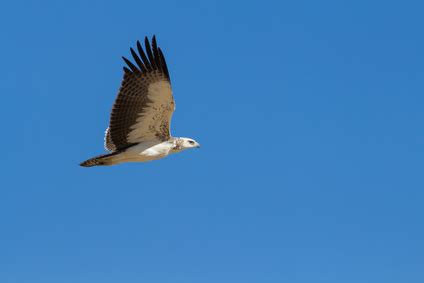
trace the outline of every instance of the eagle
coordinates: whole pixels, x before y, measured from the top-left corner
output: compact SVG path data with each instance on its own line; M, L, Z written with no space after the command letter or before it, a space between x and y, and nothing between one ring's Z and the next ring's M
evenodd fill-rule
M156 37L152 36L151 45L149 39L145 36L145 51L138 40L136 44L138 54L134 49L129 48L135 64L126 58L122 57L127 66L123 66L124 76L118 94L112 108L109 126L105 131L104 146L109 153L96 156L79 164L85 167L113 165L128 162L145 162L164 158L170 154L193 148L199 148L200 144L193 139L182 137L172 137L170 127L172 116L175 109L175 103L172 92L170 77L164 55L157 44Z

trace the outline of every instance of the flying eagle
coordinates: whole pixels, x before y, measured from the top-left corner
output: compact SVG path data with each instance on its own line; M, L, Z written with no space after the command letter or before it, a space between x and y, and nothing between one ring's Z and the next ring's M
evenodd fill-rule
M84 161L80 165L86 167L105 165L113 165L125 162L144 162L163 158L172 153L176 153L187 149L200 147L199 143L190 138L177 137L171 137L170 126L172 115L175 109L175 102L173 98L169 74L164 56L157 44L155 36L153 36L151 46L147 37L145 39L145 53L139 40L136 45L139 54L131 47L130 50L136 65L126 58L122 57L128 67L123 67L124 75L118 95L113 106L109 126L105 131L104 146L110 153L97 156Z

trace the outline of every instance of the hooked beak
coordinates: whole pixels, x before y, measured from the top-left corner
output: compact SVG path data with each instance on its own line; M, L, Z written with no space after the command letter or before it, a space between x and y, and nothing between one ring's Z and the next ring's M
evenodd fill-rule
M200 148L200 144L197 144L196 148Z

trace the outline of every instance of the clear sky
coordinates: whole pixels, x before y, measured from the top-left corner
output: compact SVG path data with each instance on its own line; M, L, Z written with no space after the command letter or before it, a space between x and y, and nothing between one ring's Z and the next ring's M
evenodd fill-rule
M424 72L423 3L418 1L8 1L0 4L0 91L2 99L1 121L0 258L0 283L180 282L184 283L269 282L322 283L357 282L424 282L424 163ZM78 167L80 161L103 152L103 135L122 76L122 56L130 56L129 49L137 40L154 34L167 58L177 106L173 121L173 135L192 137L202 144L201 150L191 150L154 162L95 168Z

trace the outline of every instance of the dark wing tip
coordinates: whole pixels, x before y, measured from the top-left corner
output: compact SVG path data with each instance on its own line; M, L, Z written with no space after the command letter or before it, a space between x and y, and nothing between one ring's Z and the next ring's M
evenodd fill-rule
M154 35L152 38L152 43L153 55L155 62L156 65L159 70L162 70L162 66L159 54L157 45L156 38Z
M152 68L156 70L157 68L156 63L155 65L155 60L153 55L152 50L148 37L146 35L145 40L145 47L148 58L152 67Z
M138 53L131 47L130 50L131 54L135 61L136 65L126 58L122 57L125 62L129 68L124 67L124 71L127 73L131 71L135 73L144 73L155 70L161 71L167 78L169 81L169 74L166 62L163 54L161 50L157 44L156 35L153 35L152 38L151 45L147 36L144 39L144 43L145 47L144 50L141 43L138 39L136 43Z
M163 72L167 78L169 81L170 79L169 73L165 58L161 49L162 48L158 48L159 57L160 57L161 68Z
M136 46L137 44L137 49L140 55L145 67L149 71L153 69L144 51L140 42L140 41L137 40Z
M133 48L130 48L130 51L134 59L138 66L141 70L142 72L146 72L147 71L145 65L143 63L140 59L136 52L135 52Z
M135 73L139 73L141 71L132 63L131 62L131 61L124 57L122 57L122 58L131 70L131 71Z

